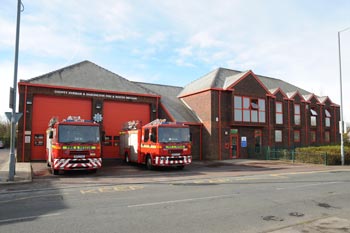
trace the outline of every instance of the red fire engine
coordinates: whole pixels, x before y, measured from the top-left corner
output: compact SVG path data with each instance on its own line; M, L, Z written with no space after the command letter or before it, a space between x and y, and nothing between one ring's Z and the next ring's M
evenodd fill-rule
M122 157L124 157L127 163L132 162L142 164L146 164L147 169L151 169L156 166L174 166L180 169L184 168L184 166L192 162L191 147L189 126L175 122L168 122L164 119L157 119L143 126L142 127L140 121L129 121L124 125L123 130L120 134L120 152Z
M48 166L51 167L52 174L58 175L60 170L90 170L95 171L102 166L100 136L100 132L99 125L91 121L83 120L78 117L73 117L71 116L59 123L57 118L52 118L49 123L49 128L47 129L46 158Z

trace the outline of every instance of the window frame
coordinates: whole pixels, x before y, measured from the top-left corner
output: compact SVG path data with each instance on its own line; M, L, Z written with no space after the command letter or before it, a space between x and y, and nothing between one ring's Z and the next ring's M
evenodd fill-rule
M300 126L301 124L301 105L299 104L294 104L294 125L296 125ZM296 107L298 106L298 111L296 111L297 109ZM298 122L297 120L298 118Z
M262 98L258 98L245 96L234 95L234 100L233 111L234 109L233 117L233 121L237 122L252 123L266 123L266 110L265 103L266 105L266 100Z
M327 110L329 109L325 109L325 127L331 127L331 116L330 111Z
M313 127L317 127L317 118L318 114L316 110L314 108L310 108L310 126Z
M275 143L279 143L283 142L283 134L282 130L278 130L280 129L276 130L275 131ZM280 140L277 140L279 137L276 136L280 136ZM280 135L277 135L278 132Z
M275 123L279 125L282 125L283 123L283 102L277 101L276 100L275 107ZM279 107L280 105L280 111L279 109L278 105Z
M299 130L294 130L294 142L296 143L300 143L301 141L301 137L300 139L301 135L301 131ZM297 139L296 136L296 135L298 135Z

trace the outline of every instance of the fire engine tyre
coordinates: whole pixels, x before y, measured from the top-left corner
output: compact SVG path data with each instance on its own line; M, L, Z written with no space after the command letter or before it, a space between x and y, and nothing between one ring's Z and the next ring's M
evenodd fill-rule
M152 170L153 169L152 160L150 156L147 156L146 161L146 167L148 170Z
M52 165L51 168L51 173L54 175L59 175L59 170L54 169Z

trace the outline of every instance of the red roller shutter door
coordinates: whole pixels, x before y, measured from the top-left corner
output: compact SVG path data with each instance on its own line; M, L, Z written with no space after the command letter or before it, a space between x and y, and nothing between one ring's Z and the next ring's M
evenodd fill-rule
M79 116L83 119L90 120L92 119L91 114L92 101L89 99L81 99L39 95L34 97L33 102L32 129L31 156L31 160L45 160L46 142L46 136L45 136L48 125L49 120L54 116L59 118L59 120L65 119L68 116Z
M109 101L105 101L103 108L103 129L105 132L104 134L105 136L102 148L102 158L120 158L119 151L119 135L121 130L124 123L131 120L139 120L143 122L143 124L150 122L150 104L131 103L115 102Z

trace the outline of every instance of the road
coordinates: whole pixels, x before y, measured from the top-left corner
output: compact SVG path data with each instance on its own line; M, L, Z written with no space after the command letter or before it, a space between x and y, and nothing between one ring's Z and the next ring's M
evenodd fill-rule
M142 175L133 177L131 182L121 183L119 178L113 177L106 178L93 175L71 177L50 177L35 179L32 184L27 184L3 187L0 191L0 232L14 233L69 232L155 232L189 232L193 233L220 232L279 232L284 228L331 217L343 220L350 220L350 187L349 183L350 171L344 170L301 172L278 172L238 176L234 172L228 173L210 173L210 176L189 176L185 171L176 175L175 171L146 172ZM320 224L317 232L350 232L350 227L346 221L345 226L339 225L339 231L328 231L327 226Z

